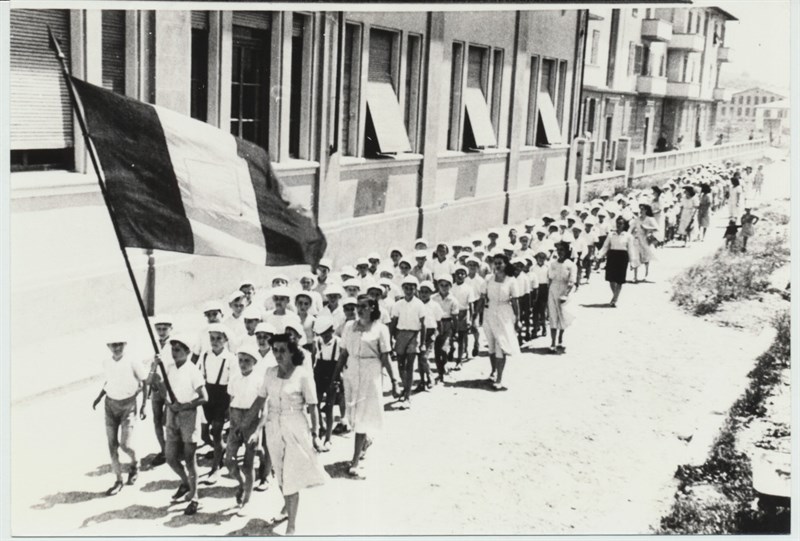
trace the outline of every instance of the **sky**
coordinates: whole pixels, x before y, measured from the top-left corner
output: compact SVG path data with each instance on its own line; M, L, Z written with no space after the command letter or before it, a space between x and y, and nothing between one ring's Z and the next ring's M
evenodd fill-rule
M732 61L722 68L723 78L729 81L732 76L745 76L760 82L777 90L788 90L790 77L790 0L694 0L693 5L714 5L729 12L740 20L729 22L726 26L726 34L725 45L731 48Z

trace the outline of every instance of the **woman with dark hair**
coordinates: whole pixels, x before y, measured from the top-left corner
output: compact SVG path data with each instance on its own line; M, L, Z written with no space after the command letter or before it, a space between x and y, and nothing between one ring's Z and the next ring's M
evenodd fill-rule
M681 203L681 209L679 217L677 235L683 238L685 247L692 233L694 219L698 208L698 203L694 186L686 185L683 188L683 197Z
M663 190L658 186L654 185L651 189L653 193L651 204L652 213L658 227L654 233L654 237L656 240L656 245L659 245L664 242L665 236L665 224L664 203L662 199Z
M697 205L697 222L699 230L701 236L701 240L704 240L706 235L707 230L710 224L710 214L712 202L711 192L712 192L711 186L707 183L702 183L700 187L701 191Z
M389 360L391 349L389 328L380 321L380 311L377 301L365 294L357 296L357 319L346 326L342 336L341 353L334 374L334 380L345 366L347 383L345 394L346 409L350 425L355 433L354 452L348 473L355 477L365 477L359 465L372 441L367 435L380 431L383 425L383 402L382 369L386 369L392 381L392 393L397 397L397 385Z
M649 264L652 259L654 247L657 243L656 234L658 225L653 215L653 211L651 206L642 202L639 206L639 214L631 223L631 231L634 241L634 256L631 260L630 264L634 272L634 283L638 283L638 270L639 266L644 265L645 269L645 280L649 274Z
M278 366L267 368L263 385L259 395L267 400L267 413L259 424L266 427L267 444L276 478L283 494L285 503L280 515L288 517L286 534L291 536L295 532L300 490L324 484L329 477L318 461L315 449L319 447L316 435L319 427L316 389L312 371L302 365L305 357L304 352L287 333L273 335L270 342ZM310 426L306 413L310 418Z
M571 253L570 245L564 242L556 243L557 260L551 262L547 273L548 279L548 301L547 301L551 339L550 351L554 353L559 350L564 351L563 340L564 331L572 322L573 316L569 309L568 298L577 280L577 265L570 259ZM555 344L558 337L558 345Z
M621 217L617 217L616 222L616 230L610 232L600 252L599 257L607 257L605 276L610 285L612 293L611 306L615 308L622 286L626 280L627 267L635 249L633 243L633 238L627 230L628 226L627 222Z
M513 278L515 270L508 257L503 252L494 254L492 263L494 272L493 277L487 279L484 296L487 301L485 316L483 325L489 352L492 370L490 379L495 390L505 390L502 381L507 356L520 354L520 350L515 329L519 320L519 309L516 299L518 297L515 278Z

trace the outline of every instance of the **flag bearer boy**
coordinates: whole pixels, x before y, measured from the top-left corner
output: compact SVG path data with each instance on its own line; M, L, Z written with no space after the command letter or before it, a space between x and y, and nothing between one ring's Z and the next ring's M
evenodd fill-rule
M136 419L137 407L136 398L142 383L148 376L148 370L145 364L124 356L126 341L121 339L114 339L106 343L112 355L104 361L105 384L93 404L94 410L105 395L105 423L112 470L116 477L114 485L105 492L110 496L119 493L123 487L121 467L118 454L119 448L132 459L128 475L127 484L132 486L138 478L139 461L131 442ZM140 415L144 416L144 403Z
M165 450L167 463L177 473L181 480L181 484L172 498L175 502L183 498L190 502L184 512L187 515L194 515L199 507L197 488L197 470L196 453L200 432L200 423L198 407L207 402L208 397L203 376L198 366L188 360L191 350L190 341L182 337L172 337L169 342L174 363L165 364L169 387L169 391L157 371L153 376L153 381L166 396L170 396L170 390L174 395L175 401L170 398L167 407L166 442Z
M236 500L240 510L246 506L252 494L254 479L254 459L259 443L259 435L258 426L260 413L263 409L265 399L258 396L263 380L263 372L254 369L261 355L254 348L244 347L238 351L238 373L232 374L227 390L230 397L230 429L226 447L225 464L238 483ZM245 446L242 468L240 469L236 459L240 446Z

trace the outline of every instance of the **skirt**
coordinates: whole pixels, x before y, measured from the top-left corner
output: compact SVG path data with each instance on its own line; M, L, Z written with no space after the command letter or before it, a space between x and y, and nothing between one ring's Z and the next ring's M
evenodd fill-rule
M303 410L279 414L268 411L266 426L267 446L277 481L284 496L292 495L303 489L324 484L328 479L328 475L318 461L317 454L313 447L310 426Z
M605 272L605 278L607 282L621 283L625 283L626 281L627 268L629 263L629 258L627 250L609 250L607 253L607 260Z

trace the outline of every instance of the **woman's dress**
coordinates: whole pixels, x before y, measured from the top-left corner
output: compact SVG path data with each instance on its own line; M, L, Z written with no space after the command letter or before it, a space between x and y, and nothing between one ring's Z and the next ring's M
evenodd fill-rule
M678 235L685 236L690 231L697 205L697 201L695 197L685 197L681 203L681 209L678 222Z
M551 262L548 271L549 292L548 293L548 303L549 325L551 329L563 330L570 325L574 318L570 308L570 300L562 302L561 297L565 295L569 288L575 284L577 276L577 268L574 262L567 258L564 262L555 261Z
M506 276L502 282L498 282L493 276L487 279L486 286L488 301L485 311L483 326L490 355L518 355L520 351L514 323L515 319L513 308L511 302L517 295L514 278Z
M390 337L388 327L376 320L369 327L364 327L357 321L347 325L342 338L342 350L348 352L347 366L343 373L345 392L346 410L349 424L356 433L371 434L382 429L384 416L383 407L381 354L391 353Z

